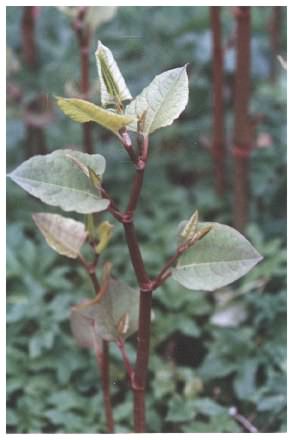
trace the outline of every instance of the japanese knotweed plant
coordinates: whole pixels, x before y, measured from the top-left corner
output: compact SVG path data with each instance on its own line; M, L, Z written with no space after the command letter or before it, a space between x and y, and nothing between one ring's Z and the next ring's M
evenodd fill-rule
M57 97L57 104L64 113L76 122L83 123L93 121L113 133L129 155L134 167L134 174L127 207L123 212L107 193L103 181L106 164L104 157L99 154L88 154L69 149L61 149L47 155L32 157L9 174L10 178L29 193L47 204L84 215L84 223L57 214L41 213L33 214L33 219L51 248L68 258L79 259L91 278L96 295L71 308L71 327L75 338L81 346L93 348L100 366L108 431L112 432L114 428L109 388L108 363L107 351L109 342L113 341L119 347L134 397L134 432L145 432L145 391L148 368L152 299L152 294L170 278L186 288L193 290L212 291L231 283L244 275L263 258L241 234L229 226L217 223L199 223L197 210L188 220L183 220L178 227L177 248L155 277L151 278L145 267L136 233L134 219L142 188L145 169L148 163L150 134L162 127L172 124L185 108L188 101L188 85L187 66L172 69L158 75L134 100L110 50L100 42L95 53L99 78L101 107L81 99L68 99ZM110 272L116 272L109 261L105 263L100 282L96 273L99 256L107 246L111 237L112 225L106 221L96 225L94 214L108 211L123 226L130 259L137 279L137 288L130 287L120 280L114 278ZM124 339L137 331L136 365L131 365L124 346ZM86 244L93 249L93 261L86 261L80 250ZM129 131L135 132L137 136L130 136Z

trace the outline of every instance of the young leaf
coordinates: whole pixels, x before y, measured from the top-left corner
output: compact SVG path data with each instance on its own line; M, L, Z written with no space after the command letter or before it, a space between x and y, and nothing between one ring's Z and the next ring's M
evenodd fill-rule
M34 221L49 245L53 249L58 253L74 259L78 257L80 250L86 239L87 233L83 224L70 218L66 218L58 214L42 213L36 213L32 215Z
M146 112L143 127L143 133L147 134L151 133L159 128L169 125L180 115L187 105L188 99L188 78L185 66L167 71L155 77L153 81L125 108L125 114L135 117L139 119L144 112ZM132 123L127 126L131 130L136 131L137 127L136 123Z
M115 113L114 112L105 110L105 109L85 100L74 98L73 99L69 98L56 97L59 108L68 116L73 120L80 123L83 123L91 121L95 122L104 127L117 134L121 128L126 126L133 121L134 121L135 117L128 115L123 115Z
M172 272L172 277L187 289L196 290L212 291L227 285L231 283L244 275L256 265L262 258L262 257L244 237L236 230L228 226L217 223L199 223L199 228L208 225L212 226L210 232L187 251L179 258L176 268Z
M8 175L12 180L29 193L38 198L47 204L59 207L66 211L74 211L84 214L102 211L108 208L109 202L107 199L103 199L99 193L93 186L89 180L68 156L75 156L79 161L95 170L96 173L101 176L104 172L105 168L105 161L104 157L98 154L92 155L71 150L66 149L59 150L47 155L41 155L35 156L24 162L12 172Z
M115 105L120 103L126 100L131 100L132 97L128 89L124 79L116 62L113 56L111 51L99 41L96 52L95 51L98 72L99 76L100 89L101 93L101 102L104 107L110 105Z
M113 225L107 221L104 221L98 226L97 231L99 242L95 249L96 254L100 254L104 251L103 250L107 248L109 241L110 241L112 236L112 232L114 225Z
M72 325L72 319L84 323L87 321L89 326L94 325L95 334L100 338L110 341L117 340L122 337L126 338L132 334L137 330L138 322L138 313L139 291L132 288L120 281L111 278L109 284L108 290L99 303L97 304L84 305L84 307L77 306L72 308L71 322L71 326L77 329L74 321ZM121 327L123 323L123 332L121 332ZM75 337L78 336L75 331ZM83 337L80 334L80 339Z

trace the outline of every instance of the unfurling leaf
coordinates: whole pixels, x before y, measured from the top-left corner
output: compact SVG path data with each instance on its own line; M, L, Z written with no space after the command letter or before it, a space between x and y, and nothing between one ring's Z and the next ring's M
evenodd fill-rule
M123 115L119 114L109 111L90 102L81 99L73 98L67 98L57 97L57 103L60 109L68 116L73 120L77 122L82 123L93 121L115 133L118 134L119 130L135 120L135 117L128 115Z
M129 317L128 313L124 313L118 322L117 325L117 330L119 335L124 336L127 332L129 325Z
M84 337L85 332L84 327L87 322L88 328L88 334L90 334L90 329L94 328L95 335L102 339L109 341L128 337L136 331L138 326L139 298L139 291L132 288L120 281L110 278L107 293L104 295L99 303L94 303L94 300L83 303L72 308L71 317L71 325L73 333L78 342ZM81 332L80 336L78 329L80 325Z
M96 55L97 68L98 70L100 87L101 97L101 102L104 107L110 105L120 105L123 101L133 99L130 93L123 77L110 49L105 46L99 41L95 55Z
M180 233L180 235L183 239L188 240L186 239L191 239L194 235L195 234L198 222L198 211L196 210L189 220L188 220Z
M256 265L263 258L254 248L244 236L234 229L228 226L217 223L198 223L199 230L207 226L213 226L208 234L185 252L179 259L176 267L172 272L172 276L176 280L183 286L188 289L195 290L212 291L227 285L238 279L244 275Z
M107 221L105 221L99 225L98 230L97 229L99 242L95 249L95 250L97 254L101 254L106 247L107 247L110 240L112 236L112 232L114 225L113 225Z
M71 150L65 149L56 151L47 155L43 155L35 156L24 162L9 175L11 179L29 193L50 205L59 207L66 211L74 211L84 214L102 211L108 208L109 202L107 199L103 199L99 192L95 189L89 180L68 156L74 157L83 164L92 168L98 176L102 176L105 170L105 161L104 157L98 154L92 155Z
M169 125L180 115L187 105L188 99L188 78L185 66L167 71L155 77L153 81L125 108L125 113L138 119L145 113L143 125L143 133L147 134L151 133L159 128ZM137 123L129 123L128 128L133 131L137 130Z
M80 250L86 239L87 233L83 224L70 218L66 218L58 214L42 213L35 213L32 217L37 226L46 240L49 246L58 253L74 259L78 257Z

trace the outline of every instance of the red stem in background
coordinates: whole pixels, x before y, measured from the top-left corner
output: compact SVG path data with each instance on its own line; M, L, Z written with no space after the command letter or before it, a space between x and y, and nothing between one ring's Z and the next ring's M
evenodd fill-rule
M248 219L248 208L249 198L248 194L249 188L249 157L251 149L251 130L249 118L250 79L250 7L237 7L235 11L235 16L237 25L236 36L236 52L237 56L235 82L235 117L234 140L235 171L234 192L234 225L239 231L243 231Z
M212 6L210 9L210 16L212 33L213 49L213 125L212 148L212 152L214 163L215 189L218 195L221 196L224 194L225 184L225 146L224 121L223 83L224 79L223 70L223 53L221 41L222 40L221 33L221 22L220 20L221 8L217 6Z
M272 11L270 19L268 28L270 36L271 54L271 64L270 79L274 84L276 81L276 76L277 56L279 55L280 45L280 34L281 30L282 12L282 7L278 6L272 7Z
M36 6L23 6L23 12L21 24L22 32L22 42L23 58L26 64L30 69L34 70L37 66L37 49L35 39L35 12Z
M77 16L73 24L73 27L75 31L79 45L80 51L80 91L82 95L83 99L88 99L90 89L89 72L89 62L90 40L90 30L85 22L85 18L87 11L87 7L79 7L79 11ZM85 152L89 154L93 154L93 148L92 129L93 127L91 122L82 124L83 134L83 143Z
M35 6L24 6L23 11L21 25L22 55L25 64L32 72L37 70L38 66L38 54L35 34L35 30L37 7ZM45 133L41 125L34 122L34 117L29 118L25 118L26 126L26 140L25 144L27 149L26 153L28 158L34 154L34 146L37 154L47 154L46 138ZM44 111L43 106L44 100L42 96L35 96L26 106L25 113L33 116L38 115Z

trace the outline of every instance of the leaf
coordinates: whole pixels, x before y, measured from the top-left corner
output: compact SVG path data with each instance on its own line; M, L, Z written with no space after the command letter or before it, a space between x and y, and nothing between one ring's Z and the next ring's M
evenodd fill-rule
M108 105L115 105L120 103L123 101L133 99L128 89L124 79L110 49L105 46L99 40L97 48L95 53L99 78L100 87L101 95L101 102L104 107Z
M212 227L211 231L203 238L182 255L178 260L176 268L172 270L172 275L180 284L188 289L195 290L212 291L229 284L246 274L250 270L262 259L261 255L257 252L247 239L234 229L228 226L217 223L209 223ZM208 223L199 223L199 227L205 227Z
M110 341L128 337L136 331L138 326L138 313L139 291L130 287L122 282L111 278L109 284L108 292L103 297L100 303L88 305L88 307L85 303L83 307L76 306L72 307L71 314L71 326L75 339L83 346L91 347L91 334L93 329L96 337ZM121 332L121 323L123 323L123 332ZM127 319L127 326L124 324Z
M66 218L58 214L42 213L36 213L32 216L34 221L46 240L49 246L58 253L74 259L78 257L80 250L86 239L87 233L83 224L70 218Z
M257 359L244 359L239 366L237 370L237 373L233 381L233 385L237 398L242 401L247 400L253 401L255 397L256 389L256 378L258 366Z
M74 156L80 161L86 165L94 169L97 174L101 176L104 172L105 168L105 160L103 156L97 154L91 155L71 150L63 149L65 150L59 150L47 155L41 155L35 156L24 162L11 173L8 175L11 179L26 191L32 195L38 198L48 205L57 206L66 211L74 211L84 214L106 210L110 202L106 199L103 199L99 193L92 185L88 178L84 175L74 162L67 157L67 155Z
M82 312L77 307L71 307L70 320L71 330L75 339L79 346L86 348L91 348L96 349L97 345L101 347L101 340L96 333L94 327L94 320L84 316Z
M188 79L186 70L187 64L185 66L167 71L155 77L153 81L125 108L125 113L134 117L139 118L146 112L142 131L146 134L151 133L159 128L169 125L180 115L187 105L188 99ZM136 124L132 123L127 126L132 132L137 130Z
M73 98L68 98L56 97L59 108L68 116L73 120L77 122L83 123L91 121L95 122L104 127L117 134L121 128L126 126L133 121L134 121L135 117L131 116L118 114L107 110L92 103L81 99Z

